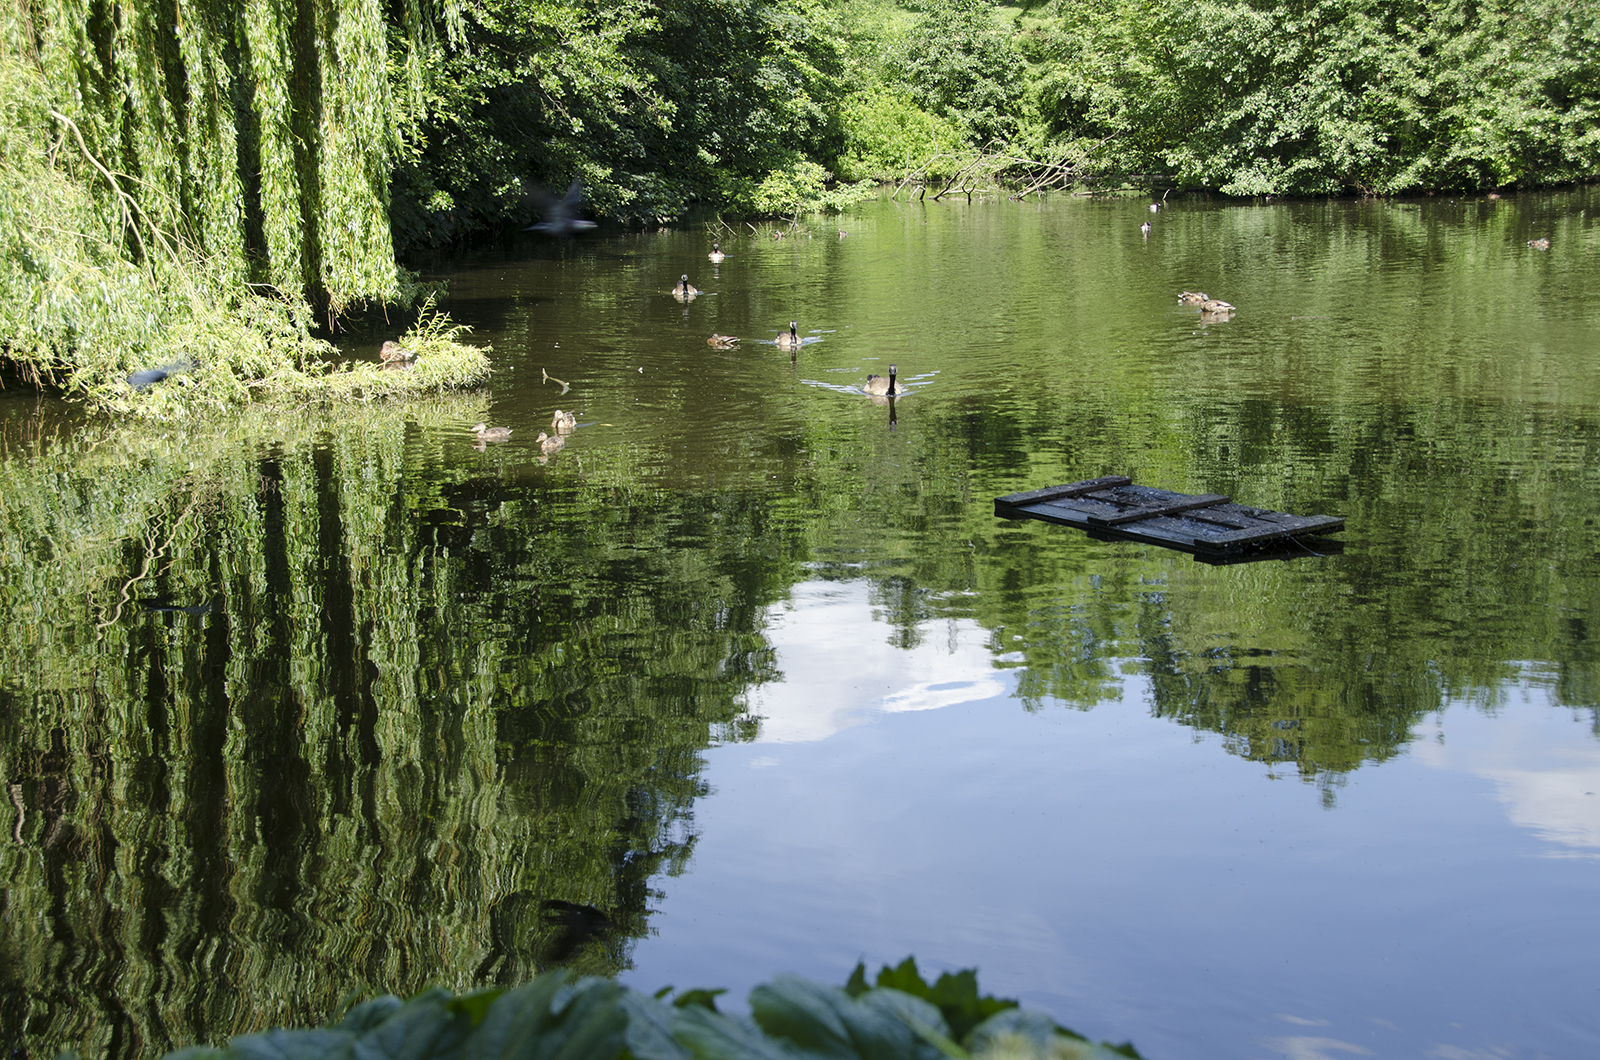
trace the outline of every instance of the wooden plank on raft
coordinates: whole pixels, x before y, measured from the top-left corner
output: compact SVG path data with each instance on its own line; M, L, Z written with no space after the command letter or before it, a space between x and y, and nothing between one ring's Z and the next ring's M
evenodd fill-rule
M1106 477L1007 495L995 500L996 515L1011 518L1033 518L1084 528L1096 536L1142 541L1194 552L1197 558L1235 556L1273 546L1281 546L1297 538L1343 530L1344 519L1330 516L1299 516L1235 504L1227 496L1212 494L1191 495L1137 485L1122 475Z
M1111 487L1129 485L1133 480L1122 476L1108 476L1060 486L1046 487L1025 492L1012 494L996 499L996 506L1018 507L1044 501L1076 496Z
M1214 494L1192 495L1175 494L1174 496L1183 499L1151 507L1140 507L1120 514L1103 516L1091 514L1088 521L1102 525L1118 525L1150 518L1180 513L1228 502L1230 497Z

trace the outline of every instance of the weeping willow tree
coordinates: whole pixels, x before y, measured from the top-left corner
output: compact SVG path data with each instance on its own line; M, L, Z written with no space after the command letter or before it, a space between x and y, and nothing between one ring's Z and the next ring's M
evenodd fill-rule
M415 51L431 46L426 29L449 15L406 4L402 32L393 33L377 0L252 0L244 5L180 0L27 0L0 9L0 354L28 381L53 381L107 403L141 407L122 380L133 368L181 364L181 388L223 405L255 391L313 393L305 380L328 376L330 347L310 334L318 314L331 320L362 304L404 302L414 293L395 261L388 216L388 177L399 134L390 67L403 92L423 66ZM346 366L338 393L431 389L476 379L487 369L482 352L449 341L454 333L435 327L426 371L379 373L373 365Z

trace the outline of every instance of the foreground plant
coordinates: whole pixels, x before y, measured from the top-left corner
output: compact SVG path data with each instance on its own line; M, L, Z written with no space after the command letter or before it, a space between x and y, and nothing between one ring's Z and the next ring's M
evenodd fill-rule
M1132 1046L1097 1045L1012 1001L979 995L974 971L945 974L930 986L909 958L896 968L883 968L871 988L860 964L843 990L786 974L751 991L749 1018L719 1013L714 1004L719 991L690 990L671 998L671 987L651 997L601 977L574 978L565 971L550 972L512 990L489 989L458 996L437 987L404 1002L390 994L354 1006L339 1020L317 1029L279 1029L235 1039L226 1049L198 1046L170 1053L166 1060L345 1060L454 1060L504 1058L675 1060L821 1060L927 1060L981 1058L992 1060L1107 1060L1139 1056Z

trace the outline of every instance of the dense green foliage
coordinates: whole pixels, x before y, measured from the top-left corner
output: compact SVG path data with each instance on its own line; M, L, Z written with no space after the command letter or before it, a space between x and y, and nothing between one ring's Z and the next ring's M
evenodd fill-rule
M1020 1010L1016 1003L978 994L975 973L945 974L930 986L909 958L897 968L882 968L875 988L869 988L859 964L845 990L786 974L751 991L749 1018L733 1018L716 1010L715 991L693 989L666 1003L670 988L650 997L606 979L551 972L512 990L488 989L457 996L437 987L404 1001L390 994L354 1006L339 1019L319 1029L279 1030L237 1038L227 1048L193 1047L169 1054L168 1060L258 1060L267 1056L322 1060L359 1056L372 1060L531 1060L565 1058L572 1060L895 1060L1112 1060L1139 1055L1129 1044L1114 1048L1090 1043L1042 1014Z
M680 220L696 207L778 217L851 202L870 180L1080 182L1209 188L1242 195L1478 189L1585 180L1600 171L1600 10L1556 0L1523 3L1464 0L1179 3L1175 0L1091 0L1015 9L984 0L627 0L443 0L383 6L373 0L187 8L175 16L149 0L55 0L0 13L0 87L5 88L0 175L0 351L30 379L51 379L99 397L131 368L196 361L239 382L314 370L330 351L310 338L311 304L328 320L364 304L403 302L414 296L395 252L523 226L540 212L541 196L580 180L594 214L641 224ZM459 381L481 370L459 363L446 375Z
M1059 5L1059 15L1041 24L1032 42L1044 134L1108 169L1164 175L1179 184L1241 194L1393 193L1438 188L1469 190L1590 179L1600 172L1599 80L1600 10L1553 0L1478 3L1470 0L1179 3L1174 0L1092 0Z
M432 317L404 339L425 355L413 371L380 372L373 363L334 366L332 345L312 335L314 299L333 317L353 304L407 297L390 243L387 210L390 128L387 64L370 33L375 16L358 4L323 33L274 4L256 4L240 15L203 7L175 20L155 8L65 4L5 8L0 17L0 357L27 382L53 383L114 410L161 417L237 405L264 394L306 399L420 393L480 380L488 370L485 354L455 341L459 331ZM129 386L129 373L159 367L181 369L147 392ZM323 86L309 95L302 82L312 75Z

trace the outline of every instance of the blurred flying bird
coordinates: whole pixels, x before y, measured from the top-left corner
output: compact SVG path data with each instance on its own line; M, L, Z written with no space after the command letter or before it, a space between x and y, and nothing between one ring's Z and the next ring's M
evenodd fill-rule
M128 385L135 390L142 390L162 381L172 375L190 371L189 362L180 360L163 366L132 373L127 378Z
M535 189L532 194L538 205L538 211L544 220L525 227L524 231L535 231L557 236L572 236L578 232L592 230L598 226L595 222L574 216L584 197L580 179L574 178L565 196L558 200L550 193L542 189Z

